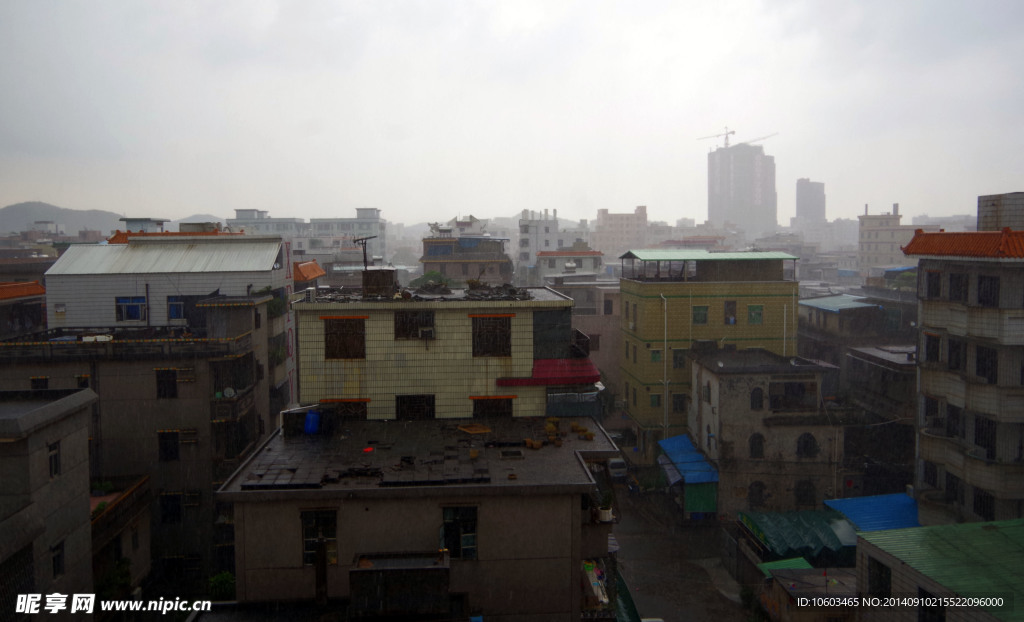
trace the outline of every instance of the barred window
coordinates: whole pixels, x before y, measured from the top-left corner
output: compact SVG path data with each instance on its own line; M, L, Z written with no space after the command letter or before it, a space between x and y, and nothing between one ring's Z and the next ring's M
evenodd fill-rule
M327 565L337 565L338 561L337 544L337 512L333 510L312 510L300 512L303 543L302 557L304 565L315 565L318 545L322 538L325 548Z
M434 311L396 311L394 315L394 325L395 339L421 339L420 328L434 328Z
M473 357L504 357L511 356L511 317L473 317L472 322Z
M325 345L325 359L365 359L366 355L365 342L365 320L358 318L351 319L324 319Z

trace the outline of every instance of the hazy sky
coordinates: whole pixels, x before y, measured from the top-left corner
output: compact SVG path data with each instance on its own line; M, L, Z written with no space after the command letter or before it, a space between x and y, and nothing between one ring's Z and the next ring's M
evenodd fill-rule
M777 133L760 143L776 161L780 223L793 216L797 177L825 182L829 219L889 210L896 201L906 215L975 213L977 195L1024 190L1024 2L921 0L663 1L637 2L492 0L479 2L215 1L208 2L0 0L0 206L35 199L66 207L175 219L202 212L232 218L235 208L262 208L275 217L352 217L356 207L379 207L387 220L412 223L462 216L510 216L523 209L558 209L560 217L594 219L599 208L623 213L645 204L651 219L707 218L707 153L720 139L696 140L731 128L735 143Z

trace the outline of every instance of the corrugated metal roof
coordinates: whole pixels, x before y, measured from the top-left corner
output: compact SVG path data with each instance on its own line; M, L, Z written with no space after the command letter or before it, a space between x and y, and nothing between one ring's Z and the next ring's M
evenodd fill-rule
M636 259L642 261L700 261L704 260L729 261L756 260L795 260L799 258L784 252L768 251L714 252L698 249L645 249L641 250L631 250L620 256L620 259Z
M968 523L859 533L861 538L901 560L905 564L962 596L1002 596L1013 599L1017 604L1015 608L989 611L999 619L1024 619L1024 610L1019 604L1024 602L1024 531L1024 518L1015 520L981 523Z
M855 529L850 521L834 510L809 510L788 512L766 512L744 511L738 512L738 520L745 525L776 555L784 557L808 556L815 557L825 550L836 552L845 547L853 547L856 543Z
M45 295L45 288L37 281L25 282L0 283L0 299L4 300L8 300L27 297L33 297Z
M1001 231L956 232L925 232L918 229L914 236L903 249L904 254L922 256L987 258L996 259L1024 259L1024 231L1012 231L1008 228Z
M687 484L719 482L719 478L717 470L696 448L688 436L684 434L658 441L659 445L672 462Z
M771 562L765 562L757 564L757 568L761 570L765 577L771 577L771 570L792 569L810 569L814 567L803 557L796 557L794 558L784 559Z
M826 500L825 505L838 511L852 521L859 531L874 531L915 527L919 526L917 501L905 493L896 493L886 495Z
M46 276L61 275L221 272L243 272L272 270L282 244L279 239L261 240L235 238L231 240L213 239L191 242L168 240L163 243L152 243L158 240L148 239L144 245L133 239L126 245L83 245L71 246L46 273Z
M880 305L861 302L865 298L844 294L839 295L800 300L799 305L837 313L842 310L858 308L877 307Z

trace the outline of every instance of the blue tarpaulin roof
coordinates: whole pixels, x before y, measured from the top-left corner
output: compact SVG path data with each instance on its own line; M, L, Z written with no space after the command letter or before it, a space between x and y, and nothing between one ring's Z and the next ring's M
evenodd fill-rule
M858 531L875 531L920 526L918 519L918 509L916 500L904 493L897 493L885 495L826 500L825 505L840 512L856 525Z
M717 471L695 447L689 437L684 434L658 441L659 445L675 466L686 484L718 482L719 480Z

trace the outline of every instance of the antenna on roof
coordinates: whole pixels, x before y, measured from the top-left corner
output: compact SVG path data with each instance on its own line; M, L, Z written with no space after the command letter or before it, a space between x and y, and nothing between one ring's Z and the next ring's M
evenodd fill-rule
M367 248L367 241L375 238L378 236L369 236L367 237L357 238L352 241L358 244L362 247L363 254L363 258L364 270L368 269Z

